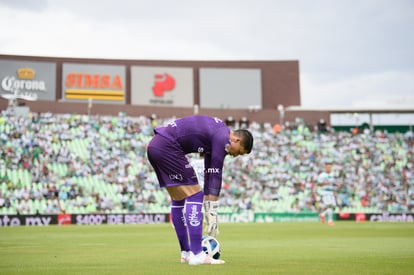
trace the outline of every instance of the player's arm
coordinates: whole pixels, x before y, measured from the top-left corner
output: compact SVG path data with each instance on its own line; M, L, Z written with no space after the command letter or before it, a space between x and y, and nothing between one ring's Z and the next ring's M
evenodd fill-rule
M207 187L206 184L204 189L205 195L204 200L205 220L206 224L205 229L206 233L210 236L216 237L219 233L218 224L218 213L219 201L218 201L221 189L222 181L222 171L224 162L225 154L226 156L224 149L221 151L215 150L214 146L211 155L206 155L205 168L205 174L207 178ZM225 148L221 146L219 148Z
M204 200L203 204L204 208L204 214L205 230L208 235L216 237L218 233L218 200L219 196L210 194L210 182L211 176L210 178L211 173L209 173L210 170L207 168L211 167L211 154L206 154L204 157L205 176L204 177L205 181L204 182Z
M210 179L210 174L206 172L209 170L207 168L211 166L211 154L209 153L204 155L204 193L205 197L203 198L207 199L206 198L209 194L209 189L210 183L209 185Z

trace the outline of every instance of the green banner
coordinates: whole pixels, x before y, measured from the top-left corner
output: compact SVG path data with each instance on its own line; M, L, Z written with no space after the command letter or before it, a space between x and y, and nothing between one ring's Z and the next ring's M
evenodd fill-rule
M319 218L318 213L272 213L262 212L256 213L253 211L243 211L239 212L234 212L220 213L220 222L256 222L260 223L269 222L291 222L296 221L301 222L305 221L318 222Z
M310 221L315 222L319 221L319 217L317 213L255 213L254 223L255 222L286 222L299 221L297 222Z

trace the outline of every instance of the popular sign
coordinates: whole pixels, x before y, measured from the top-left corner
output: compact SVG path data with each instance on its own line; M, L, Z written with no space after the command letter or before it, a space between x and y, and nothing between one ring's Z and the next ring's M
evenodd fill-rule
M132 104L139 105L154 105L163 106L186 107L192 107L194 104L193 68L154 67L146 66L131 66L131 98Z

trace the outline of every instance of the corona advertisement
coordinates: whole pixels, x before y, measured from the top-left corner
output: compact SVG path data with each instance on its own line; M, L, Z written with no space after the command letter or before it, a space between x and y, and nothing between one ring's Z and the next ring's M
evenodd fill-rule
M55 63L6 60L0 60L0 96L8 100L21 99L29 101L44 100L54 101L56 97L56 65Z

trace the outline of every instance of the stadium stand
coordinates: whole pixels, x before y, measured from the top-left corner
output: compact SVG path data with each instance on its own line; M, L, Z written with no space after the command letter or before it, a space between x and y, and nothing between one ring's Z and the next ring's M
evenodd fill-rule
M113 117L69 114L31 113L29 118L15 117L3 111L0 120L0 214L112 213L160 213L169 212L169 201L164 190L160 190L154 173L145 156L145 147L151 136L154 123L160 125L170 120L141 117L128 117L123 114ZM321 131L310 129L302 123L280 131L275 131L273 125L252 122L248 125L255 138L255 146L251 155L225 159L220 212L235 212L245 210L253 210L257 212L317 212L318 196L316 189L316 178L322 170L327 159L333 160L338 204L336 211L359 212L414 212L413 146L414 140L412 132L391 134L383 131L372 133L368 131L356 134L344 131ZM188 158L197 158L195 154Z

